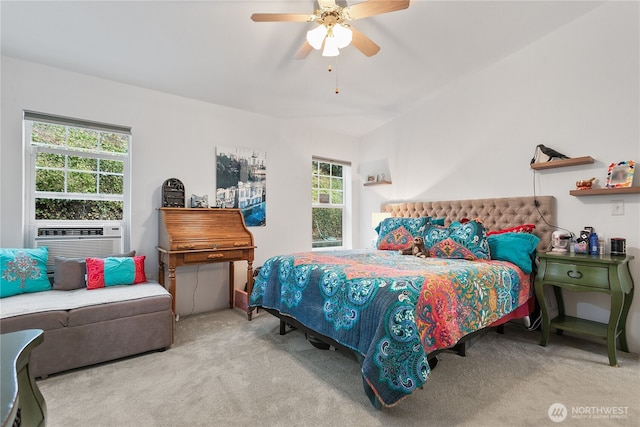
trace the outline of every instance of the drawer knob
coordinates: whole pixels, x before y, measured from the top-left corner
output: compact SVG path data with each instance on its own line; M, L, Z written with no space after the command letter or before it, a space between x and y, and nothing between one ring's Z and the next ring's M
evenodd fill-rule
M206 257L209 259L214 259L224 257L224 254L216 253L218 254L210 254Z
M582 278L583 274L579 271L568 270L567 273L568 276L573 279L578 279Z

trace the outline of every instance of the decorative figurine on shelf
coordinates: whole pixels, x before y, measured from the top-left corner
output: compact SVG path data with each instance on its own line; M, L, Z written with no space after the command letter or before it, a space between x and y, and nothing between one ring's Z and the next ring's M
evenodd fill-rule
M185 208L185 196L184 185L179 179L171 178L166 180L163 184L162 189L162 207L178 207Z
M208 208L208 195L198 196L194 194L192 194L191 199L191 207L194 208Z
M559 152L552 148L548 147L542 144L538 144L536 148L534 156L531 160L531 164L540 162L545 161L551 161L555 159L569 159L569 157ZM543 158L546 157L546 160Z
M584 190L591 189L593 184L598 180L594 177L590 178L592 179L586 180L581 180L576 182L576 186L578 190Z

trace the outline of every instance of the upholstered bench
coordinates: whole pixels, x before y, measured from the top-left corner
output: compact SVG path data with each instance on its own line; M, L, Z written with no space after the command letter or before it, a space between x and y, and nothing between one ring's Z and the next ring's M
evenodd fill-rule
M167 349L173 342L174 320L171 294L157 282L149 281L142 275L141 283L122 285L109 285L93 289L86 286L84 271L72 267L86 268L80 260L61 260L54 284L43 290L25 287L25 292L7 296L6 289L15 284L3 277L3 296L0 300L0 330L4 333L27 329L43 329L45 341L32 352L30 366L34 377L45 377L51 374L151 351ZM117 262L132 263L132 259L112 258ZM5 274L10 266L5 262L2 267ZM37 256L36 250L29 250L29 255ZM59 277L63 270L65 277Z

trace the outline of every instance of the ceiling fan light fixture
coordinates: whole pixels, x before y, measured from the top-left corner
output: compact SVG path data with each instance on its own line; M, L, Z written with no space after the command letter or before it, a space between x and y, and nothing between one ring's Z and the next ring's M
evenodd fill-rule
M322 48L322 44L327 34L328 28L324 25L320 25L312 30L308 31L306 37L307 41L314 49L318 50Z
M337 41L337 47L341 49L342 48L346 47L351 43L352 39L352 33L351 29L340 24L335 24L332 29L333 36Z
M332 57L337 56L340 54L338 46L338 42L336 38L334 37L326 37L324 43L324 48L322 54L322 56L328 57Z

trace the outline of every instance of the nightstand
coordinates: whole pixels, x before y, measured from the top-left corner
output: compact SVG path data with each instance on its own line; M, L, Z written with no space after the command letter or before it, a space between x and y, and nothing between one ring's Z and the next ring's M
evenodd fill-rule
M626 336L626 323L628 312L632 302L634 286L628 263L634 256L602 256L578 254L561 254L548 252L537 254L540 263L535 282L535 292L542 311L542 333L541 346L547 345L551 328L556 328L559 336L565 331L607 339L608 358L611 366L617 366L616 351L616 340L619 339L620 349L629 352ZM610 318L607 324L565 315L562 289L578 292L599 292L609 294L611 298ZM552 286L558 306L558 316L551 319L544 295L544 285Z

